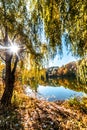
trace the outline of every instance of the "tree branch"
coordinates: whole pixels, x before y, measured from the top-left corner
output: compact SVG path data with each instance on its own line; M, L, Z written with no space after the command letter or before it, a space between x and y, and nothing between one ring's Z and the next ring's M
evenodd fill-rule
M7 61L0 55L0 58L5 62Z
M12 41L13 43L16 37L17 37L18 33L17 33L13 36Z
M2 28L3 28L1 24L0 28L3 39L4 37L4 32Z
M1 46L4 46L2 45L4 44L0 43Z

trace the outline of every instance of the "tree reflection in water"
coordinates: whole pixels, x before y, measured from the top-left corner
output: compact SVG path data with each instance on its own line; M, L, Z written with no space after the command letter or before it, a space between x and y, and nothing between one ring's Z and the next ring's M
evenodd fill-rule
M71 93L74 92L72 93L78 92L78 94L86 93L87 95L87 86L86 84L82 84L79 82L78 82L76 78L59 78L51 79L49 78L48 80L42 79L42 78L38 80L38 79L33 78L28 80L29 84L27 84L25 85L30 87L28 88L32 90L32 91L31 93L29 89L28 91L30 96L32 95L33 97L35 96L39 98L41 98L42 96L42 94L44 98L44 96L47 96L48 99L50 94L51 95L50 100L56 98L57 92L58 86L60 90L61 89L60 91L62 91L62 95L66 95L66 93L71 92ZM53 88L53 91L55 91L54 93L56 94L54 95L52 94L52 90ZM49 85L49 90L47 90L47 88ZM46 92L41 92L41 90L44 91ZM45 93L45 95L44 95L41 93ZM53 87L55 88L54 90ZM40 88L40 93L39 91ZM48 97L47 95L48 92ZM74 96L73 94L72 96ZM61 98L62 100L62 97Z

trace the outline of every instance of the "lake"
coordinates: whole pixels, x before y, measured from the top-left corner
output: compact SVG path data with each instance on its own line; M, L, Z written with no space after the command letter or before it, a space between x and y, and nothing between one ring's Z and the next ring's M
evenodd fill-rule
M44 82L31 81L31 84L29 85L24 85L26 86L25 88L25 92L28 96L37 98L42 100L43 99L50 101L63 100L69 99L73 97L79 97L85 95L87 95L87 86L82 84L79 84L76 80L60 79L51 79L51 80Z

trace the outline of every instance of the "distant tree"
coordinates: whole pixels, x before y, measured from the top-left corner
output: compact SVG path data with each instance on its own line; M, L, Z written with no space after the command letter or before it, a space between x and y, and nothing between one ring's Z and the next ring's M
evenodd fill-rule
M66 68L64 68L63 73L65 76L68 72L68 69Z

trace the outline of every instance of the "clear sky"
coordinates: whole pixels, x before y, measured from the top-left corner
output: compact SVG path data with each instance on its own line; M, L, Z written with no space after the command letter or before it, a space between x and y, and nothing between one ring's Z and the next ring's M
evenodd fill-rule
M54 59L55 60L50 60L49 63L49 67L56 66L61 66L66 64L72 61L76 61L77 59L70 54L65 54L65 52L62 58L63 59L59 59L57 55Z

